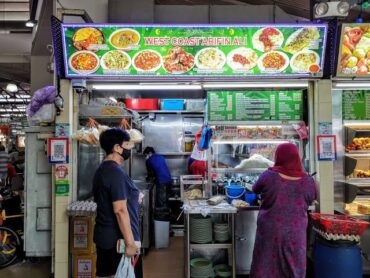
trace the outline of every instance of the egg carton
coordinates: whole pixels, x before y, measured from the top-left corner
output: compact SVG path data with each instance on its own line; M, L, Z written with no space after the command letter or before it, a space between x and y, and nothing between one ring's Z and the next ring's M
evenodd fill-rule
M358 235L353 235L337 234L327 233L315 227L313 227L313 230L321 236L327 240L335 240L333 241L339 240L343 240L359 242L360 240L360 236Z

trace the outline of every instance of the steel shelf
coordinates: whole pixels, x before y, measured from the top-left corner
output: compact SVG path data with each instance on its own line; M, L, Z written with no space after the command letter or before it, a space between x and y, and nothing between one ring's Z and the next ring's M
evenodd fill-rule
M190 245L190 249L231 249L233 247L232 243L219 243L201 244L197 244L191 243Z

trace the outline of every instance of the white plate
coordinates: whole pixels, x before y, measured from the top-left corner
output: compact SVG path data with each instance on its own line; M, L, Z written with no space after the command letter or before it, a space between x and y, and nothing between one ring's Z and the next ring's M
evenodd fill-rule
M109 37L109 42L114 48L122 50L130 50L135 49L138 45L140 41L141 38L140 33L133 29L127 28L122 28L124 29L119 29L113 32ZM128 31L126 30L136 33L138 36L138 42L136 44L132 44L127 47L119 47L113 44L112 44L111 40L114 35L118 33L124 31Z
M293 55L290 61L290 65L292 69L293 72L302 73L309 73L309 67L312 65L319 65L320 63L320 59L319 55L315 52L311 50L306 49L298 52ZM307 69L306 70L302 70L294 66L293 64L296 59L298 55L303 54L307 54L305 53L310 54L314 54L316 58L316 60L313 64L309 65Z
M285 47L293 41L304 28L312 28L316 29L316 30L319 35L319 32L317 28L315 27L305 27L300 29L299 29L291 34L286 41L285 46ZM294 54L305 49L309 49L309 45L308 47L306 47L298 51L293 51L288 53Z
M137 70L135 71L142 72L154 72L160 69L162 65L163 61L163 59L160 53L154 50L146 49L148 50L143 50L136 53L132 59L132 66ZM144 70L136 67L135 63L135 59L143 52L150 52L154 53L160 58L160 62L158 66L152 69L148 70Z
M112 50L110 51L105 53L102 57L100 61L101 67L105 70L109 70L116 71L125 70L129 68L131 64L131 59L129 55L125 52L120 50ZM111 51L116 51L121 53L122 54L128 59L128 63L125 68L119 69L111 69L107 67L104 61L104 59Z
M279 33L277 42L275 44L272 48L274 50L281 48L281 44L282 45L284 41L284 37L281 31L276 28L271 27L268 27L264 28L263 28L256 31L252 37L252 40L253 48L262 52L266 52L264 44L259 40L259 38L262 32L267 28L271 28L276 30Z
M71 69L76 72L80 74L87 75L93 73L99 68L100 64L99 58L94 52L85 50L81 50L81 51L76 52L71 55L68 62L70 69ZM87 53L95 57L96 61L97 59L97 64L95 68L90 70L79 70L74 68L71 63L73 58L78 55L83 53Z
M209 48L205 48L197 52L197 53L195 56L195 62L196 66L200 69L206 69L210 70L217 69L222 69L224 65L226 62L226 57L225 55L220 49L212 47L207 47ZM202 64L200 64L199 59L198 61L200 55L205 52L210 51L210 50L214 50L219 54L220 58L220 60L218 64L213 67L208 67Z
M266 73L279 73L284 71L289 65L289 57L284 53L280 51L271 51L266 53L265 53L259 58L258 62L258 66L261 72ZM282 56L283 56L286 62L285 62L284 66L279 69L267 69L264 67L262 62L265 57L270 54L275 52L278 53Z
M243 70L248 71L252 69L257 65L258 57L256 53L253 49L249 48L241 47L231 51L227 56L227 64L235 71L239 70ZM233 61L233 57L235 54L239 54L241 55L249 60L252 57L250 56L255 56L255 60L253 64L251 65L246 65L244 66L239 63Z

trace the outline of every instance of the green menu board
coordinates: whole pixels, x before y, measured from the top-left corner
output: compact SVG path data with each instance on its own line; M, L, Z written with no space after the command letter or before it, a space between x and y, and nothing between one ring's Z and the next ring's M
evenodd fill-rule
M347 90L343 91L342 98L342 102L343 120L370 120L370 91L364 90Z
M194 78L213 76L221 76L233 78L244 76L293 76L318 77L322 76L327 26L322 24L296 25L154 25L88 24L62 24L63 36L64 63L67 77L72 78L122 77L159 78L166 77L179 78L183 77Z
M303 91L213 91L208 93L208 117L209 121L267 121L271 120L294 121L303 119Z

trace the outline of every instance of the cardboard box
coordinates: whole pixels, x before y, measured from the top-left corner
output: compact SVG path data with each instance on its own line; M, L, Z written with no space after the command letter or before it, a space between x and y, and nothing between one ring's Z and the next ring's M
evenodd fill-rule
M73 255L73 278L95 278L96 276L96 255L94 254L90 254L88 255Z
M70 250L72 254L90 254L95 252L95 246L93 242L94 221L94 217L85 217L75 216L71 218L70 239Z

